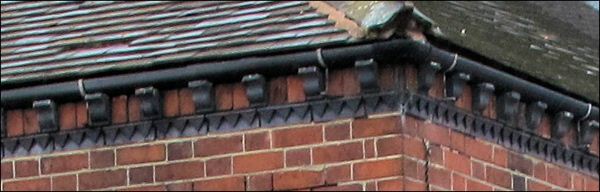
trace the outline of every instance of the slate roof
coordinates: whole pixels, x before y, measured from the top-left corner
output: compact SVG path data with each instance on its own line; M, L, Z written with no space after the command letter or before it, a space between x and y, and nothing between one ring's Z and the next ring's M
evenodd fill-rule
M199 59L222 58L275 50L279 51L298 48L320 47L329 44L344 44L352 41L351 37L346 31L334 27L334 22L327 19L327 16L316 12L307 2L287 1L274 2L264 1L233 2L197 1L178 2L174 1L140 1L136 2L118 1L53 1L31 2L2 1L1 48L1 82L3 86L18 83L69 77L76 78L91 74L131 69L136 70L161 65L170 65L180 59L193 57Z

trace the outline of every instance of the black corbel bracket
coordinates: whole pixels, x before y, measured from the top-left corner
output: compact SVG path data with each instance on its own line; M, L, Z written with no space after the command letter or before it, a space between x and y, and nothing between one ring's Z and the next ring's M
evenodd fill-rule
M110 114L112 113L111 106L111 102L109 98L106 94L102 93L97 93L93 94L87 94L84 98L87 104L89 115L89 119L90 125L95 126L100 126L110 124L112 115Z
M495 88L493 84L489 83L479 83L474 87L472 95L472 108L473 112L477 114L481 114L486 109L489 104L491 100L492 95L494 94Z
M514 125L516 122L521 96L519 93L512 91L501 94L498 99L496 107L497 111L497 116L500 121L504 121L510 125Z
M312 67L303 67L298 69L298 74L302 77L303 81L303 86L304 92L308 100L313 100L321 98L323 91L324 93L325 86L324 79L324 75L321 69L315 66L310 66Z
M377 76L378 74L378 64L372 59L368 59L370 60L360 60L355 62L355 66L358 74L358 79L360 84L361 92L364 93L370 93L379 91L378 80Z
M37 111L40 130L40 132L45 133L51 132L58 131L59 125L58 120L58 116L56 104L51 100L41 100L39 101L34 101L33 106L33 108Z
M441 69L441 65L439 63L435 62L429 62L431 63L427 64L418 65L418 93L424 95L428 95L428 93L434 82L436 77L436 72Z
M466 84L470 79L470 75L465 73L452 73L448 79L447 77L446 86L446 97L451 98L453 98L453 100L456 100L462 96L463 91Z
M135 94L136 96L140 98L141 103L140 108L141 115L144 120L152 119L161 117L162 113L161 114L162 110L161 98L158 90L152 87L145 87L147 88L142 88L136 89Z
M6 137L6 120L5 115L3 107L1 110L0 108L0 137Z
M188 86L192 91L192 98L195 105L195 109L196 113L202 113L214 111L216 107L215 100L215 92L212 83L208 81L204 80L199 80L195 81L188 82Z
M526 114L526 125L527 129L534 131L539 127L542 118L547 108L548 107L546 103L539 101L535 101L537 102L532 102L527 105Z
M250 74L252 75L247 75L242 78L242 82L243 84L246 88L246 94L250 103L251 108L252 107L265 105L267 101L267 92L266 81L265 77L259 74Z
M578 132L578 140L577 138L578 144L578 148L585 149L591 144L599 129L599 125L598 121L592 120L588 120L583 122L582 122L580 126L580 130Z
M570 112L564 111L560 111L562 112L557 113L554 118L554 121L551 128L551 137L554 139L560 139L567 133L572 121L574 117L574 115Z

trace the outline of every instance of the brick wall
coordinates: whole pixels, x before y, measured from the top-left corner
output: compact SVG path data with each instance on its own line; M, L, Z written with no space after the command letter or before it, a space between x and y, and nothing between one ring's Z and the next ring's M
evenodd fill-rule
M397 112L354 119L339 119L327 122L255 129L226 133L210 133L202 136L161 139L150 142L59 152L49 154L6 158L1 161L1 186L3 190L228 190L598 190L598 177L570 168L564 167L490 143L436 124ZM270 105L302 102L306 101L302 88L302 80L295 76L269 79ZM167 118L195 115L189 89L162 91L165 104L163 115ZM39 129L36 118L31 109L7 110L7 129L9 138L37 133ZM218 111L249 108L249 104L241 83L216 85ZM355 72L351 68L332 72L329 77L327 96L350 96L360 94ZM400 86L414 92L417 85L414 66L401 70L382 67L379 83L383 90L390 90ZM123 95L112 98L113 125L140 122L139 101L136 97ZM87 113L84 102L59 105L60 131L85 128L87 123ZM443 79L440 75L430 92L431 97L443 98ZM461 109L470 110L470 87L456 103ZM550 121L547 114L537 133L549 139ZM482 116L495 119L493 101ZM561 141L568 146L573 146L575 134L571 134ZM598 136L589 150L594 154L598 154Z

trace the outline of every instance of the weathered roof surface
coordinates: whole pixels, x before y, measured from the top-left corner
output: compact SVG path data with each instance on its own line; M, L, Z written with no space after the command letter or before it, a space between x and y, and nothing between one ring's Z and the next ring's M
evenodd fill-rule
M512 68L523 72L596 102L599 100L599 53L598 12L582 2L450 2L424 2L416 1L414 6L437 23L447 39L462 46L507 65Z
M111 72L167 65L184 58L213 59L268 51L315 47L334 43L343 44L353 41L352 37L344 30L334 27L335 23L311 7L308 2L282 1L278 2L258 1L239 2L189 1L184 2L168 1L91 1L87 2L71 1L58 1L24 2L2 1L1 10L1 85L69 77L74 78L101 72Z

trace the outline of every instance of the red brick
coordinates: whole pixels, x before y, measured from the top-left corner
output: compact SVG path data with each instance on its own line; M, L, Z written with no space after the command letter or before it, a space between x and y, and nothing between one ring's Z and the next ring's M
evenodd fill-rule
M365 191L376 191L376 182L374 181L370 182L367 182L365 185Z
M21 180L10 182L5 182L3 185L3 191L49 191L51 188L51 183L50 178L39 178L41 179Z
M120 165L134 164L152 162L165 161L165 148L164 144L155 144L157 145L152 145L132 147L123 148L117 149L117 164Z
M273 131L272 134L273 143L273 147L286 147L312 144L324 142L323 141L322 127L319 125L313 126L296 128L292 128L280 130Z
M353 169L354 180L364 180L369 179L386 177L393 176L399 176L402 172L402 160L397 158L393 159L381 160L374 161L355 163Z
M310 149L306 148L307 149L300 149L290 150L286 151L286 167L293 167L297 166L310 165L311 163L311 156Z
M455 173L453 173L452 176L452 190L455 191L465 191L466 189L466 181L465 177L459 175Z
M217 107L218 110L228 110L232 109L233 105L233 86L230 84L219 84L215 86L215 95Z
M537 133L543 137L546 138L550 138L551 128L551 117L548 116L548 114L544 114L540 123L540 127L537 129Z
M240 83L235 83L237 84L233 84L233 109L238 109L245 108L249 107L249 101L246 95L246 89L244 85Z
M75 171L83 169L88 168L88 153L83 153L85 154L80 154L68 155L52 157L46 157L41 159L41 168L42 174L60 173L63 172Z
M168 159L169 161L176 160L185 159L193 157L192 144L191 142L180 142L176 143L169 143L168 146Z
M241 176L237 176L239 177L232 177L215 179L199 181L194 183L194 187L193 187L195 191L240 191L245 190L245 178Z
M599 182L597 178L587 177L585 180L585 190L588 191L598 191L599 187Z
M456 106L457 106L462 109L467 111L471 111L472 109L472 91L470 86L469 85L465 85L463 89L463 93L461 97L460 96L456 102Z
M463 155L456 153L455 153L448 151L444 151L444 157L446 165L447 168L464 174L469 175L471 174L471 162L469 158Z
M287 77L275 77L268 82L269 86L268 95L269 93L268 101L269 99L268 104L271 105L284 104L285 102L286 104L288 92L287 87L288 80L287 82Z
M572 185L571 184L571 176L570 172L561 168L554 166L548 166L547 169L547 178L549 183L565 188L570 189Z
M25 177L38 176L39 174L39 168L38 161L36 160L27 160L23 161L16 161L15 164L15 177Z
M427 190L427 186L423 182L415 181L408 179L404 179L404 189L402 190L409 191L425 191Z
M128 119L128 113L127 115L128 109L128 97L124 95L112 98L112 120L113 124L127 123Z
M269 149L270 147L270 135L269 133L265 131L266 132L253 133L249 133L244 135L245 139L245 150L247 151L251 151L265 149Z
M537 182L533 180L528 179L527 182L527 190L530 191L549 191L553 188L550 186L548 186L544 184Z
M407 89L413 92L416 92L418 87L417 74L418 73L417 69L415 65L405 65L404 76L405 76L406 86Z
M312 191L362 191L363 189L362 185L356 184L353 184L349 185L341 185L335 186L321 187L312 189Z
M414 117L408 116L403 116L402 119L402 129L401 131L406 135L417 138L423 138L423 129L421 129L421 124L425 123L421 120L415 119Z
M13 178L13 163L11 162L5 162L0 164L0 176L1 180L3 180Z
M392 155L398 155L402 153L402 147L401 147L403 142L401 136L394 136L394 137L379 139L377 142L377 153L379 157L387 156Z
M92 169L97 168L102 168L111 167L115 165L115 159L113 150L105 150L103 151L94 151L90 152L90 166Z
M424 160L426 152L425 151L425 147L422 141L418 139L411 137L407 138L404 138L403 141L404 144L402 146L405 154L409 156Z
M463 153L465 152L465 136L461 133L455 131L451 131L450 134L450 146L451 148L460 152Z
M430 145L430 149L429 150L430 152L429 159L432 163L440 165L445 165L444 158L444 152L449 150L444 150L438 146L434 145Z
M348 68L346 69L342 69L343 73L343 79L344 79L343 83L343 87L344 95L347 96L356 95L360 93L360 88L356 71L354 68Z
M492 191L492 187L477 181L468 179L466 183L468 192L469 191Z
M345 140L350 139L350 124L348 123L344 123L340 124L331 124L325 125L325 137L326 141L334 141Z
M164 92L163 107L163 113L165 117L172 117L179 116L179 99L178 90L170 90Z
M246 191L271 191L273 188L273 176L271 172L267 174L248 176L247 187Z
M351 165L349 164L344 164L346 165L341 165L329 167L328 166L325 170L325 183L328 184L334 184L351 180Z
M512 180L511 174L509 172L488 166L486 166L486 181L490 182L499 186L506 188L511 188L511 184Z
M492 119L496 119L496 97L492 95L490 98L490 101L487 108L483 111L484 116L485 116Z
M141 103L141 101L136 97L129 97L127 103L128 103L127 107L127 111L128 121L131 122L135 122L140 121L141 117L140 107Z
M153 181L154 170L152 166L145 166L147 167L130 168L129 171L129 181L130 185L134 184L147 183L152 183Z
M297 170L295 171L281 172L273 174L273 186L274 190L282 190L299 189L311 187L319 186L324 184L324 177L322 172L314 171Z
M246 173L263 171L283 168L283 152L266 152L268 153L250 154L237 156L233 157L233 163L234 173Z
M385 65L380 67L379 72L378 79L378 83L381 89L381 90L386 91L395 89L397 80L396 67L393 65Z
M371 158L375 157L375 151L376 151L375 147L375 143L374 139L366 139L364 142L364 153L365 158Z
M494 151L493 160L494 164L495 164L502 167L507 167L508 165L508 151L504 149L498 147L494 147Z
M572 178L573 184L573 189L576 191L584 191L585 189L585 178L581 175L577 174L573 174L573 180ZM597 187L596 189L598 189Z
M493 150L492 146L488 144L483 141L477 140L473 138L467 137L465 137L465 146L470 146L465 148L465 153L468 155L475 158L489 162L492 162L492 156Z
M99 189L118 186L122 186L127 184L127 174L126 170L122 169L121 170L101 171L86 173L79 174L79 190L86 190Z
M156 185L158 186L145 186L129 188L123 189L118 190L120 191L164 191L166 190L165 186L161 185Z
M169 184L166 186L166 190L169 191L192 191L193 189L193 183L189 182L185 183L177 183Z
M396 133L399 133L400 129L399 124L399 119L396 117L382 117L384 118L362 119L358 119L352 122L352 138L360 138L378 136Z
M39 126L38 117L36 111L32 109L27 109L29 110L24 110L24 134L28 135L38 133L40 130Z
M426 168L424 163L418 162L404 157L403 162L403 166L404 174L403 176L412 178L413 179L424 181L425 177L425 172Z
M207 177L231 174L232 170L231 163L231 157L225 157L221 158L208 160L206 162L206 175Z
M290 76L288 77L287 78L287 99L289 103L304 102L306 99L305 92L304 94L303 82L302 78L298 76Z
M319 147L313 148L313 164L318 164L339 162L346 161L354 160L363 158L363 151L362 147L363 147L362 143L358 142L354 142L352 143L338 144Z
M59 124L60 130L70 130L76 128L76 122L77 124L76 117L76 106L72 103L67 103L59 105Z
M436 168L431 167L429 170L429 180L432 185L435 185L446 189L450 189L451 187L451 175L449 171L444 169Z
M486 179L485 168L483 164L478 162L473 161L471 164L472 166L472 172L473 172L472 176L475 176L473 177L481 180L485 180Z
M430 123L424 123L422 127L424 132L424 137L428 140L432 142L430 143L438 144L446 146L450 146L450 140L451 142L450 135L450 130L447 128L442 127L438 125Z
M392 180L377 181L378 191L399 191L403 190L403 180L401 179L390 179Z
M593 139L591 144L589 150L592 154L598 155L600 154L599 149L600 143L599 145L600 135L599 136L597 131L596 134L593 138L595 139Z
M546 173L546 166L544 162L539 162L535 164L534 169L533 175L534 177L543 181L545 181L547 180Z
M191 89L185 88L184 89L180 89L179 94L179 102L180 114L183 115L190 115L194 114L195 110L195 105L193 101L193 97Z
M242 135L237 135L235 136L221 137L203 138L198 140L194 143L195 157L204 157L222 154L226 154L231 153L240 152L243 150L242 141Z
M344 74L342 70L331 70L333 71L329 71L329 76L327 80L327 87L326 94L330 96L343 96L344 94Z
M561 138L561 142L567 147L569 148L575 146L576 144L577 131L575 127L570 127L567 131L567 133Z
M52 191L75 191L77 187L77 179L76 175L67 175L63 176L60 176L52 177Z
M532 160L526 158L521 154L513 153L509 153L508 156L508 167L509 169L518 171L527 175L531 175L533 171L533 167L534 167Z
M204 176L204 163L201 161L194 161L192 162L172 163L170 164L155 166L155 178L157 182L162 181L181 180L185 179L200 178Z
M85 102L80 102L76 104L76 108L77 116L76 114L77 124L77 128L82 128L86 126L88 122L88 116L86 104Z
M9 137L13 137L20 136L24 134L24 117L23 110L10 110L6 111L6 127L7 136Z

